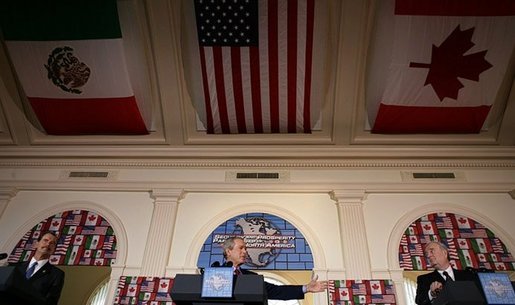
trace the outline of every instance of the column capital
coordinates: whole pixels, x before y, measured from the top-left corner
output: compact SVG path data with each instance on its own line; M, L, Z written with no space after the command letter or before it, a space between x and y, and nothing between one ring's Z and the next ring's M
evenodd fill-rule
M330 195L332 200L336 201L337 205L338 203L357 204L361 204L363 200L365 200L367 196L367 194L365 190L333 190L329 193Z
M155 201L178 202L184 198L185 197L185 193L183 189L152 189L150 193L151 198L155 200Z
M18 189L14 187L1 187L0 190L0 200L9 200L13 198L18 193Z

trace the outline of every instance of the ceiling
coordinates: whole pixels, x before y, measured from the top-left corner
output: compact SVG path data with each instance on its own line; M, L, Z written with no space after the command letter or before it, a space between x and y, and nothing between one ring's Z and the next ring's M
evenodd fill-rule
M319 162L368 162L375 159L376 164L401 160L423 160L446 165L441 160L461 160L468 165L478 161L490 164L514 164L515 158L515 64L513 48L509 52L507 69L500 79L497 93L484 128L479 133L461 134L446 133L396 134L372 133L368 125L367 98L371 96L370 76L375 64L372 55L377 38L381 1L361 0L328 1L330 30L329 65L332 69L323 100L320 104L320 120L311 133L235 134L209 134L202 128L192 101L184 63L181 30L184 1L149 0L145 1L119 0L119 9L127 8L128 15L121 14L120 21L124 34L128 31L137 31L141 36L128 36L126 43L141 53L145 69L142 79L145 88L152 123L148 135L50 135L45 132L28 103L4 43L0 51L0 161L5 162L24 162L28 160L181 160L185 161L224 160L264 160L272 163L277 160L298 160L305 165L315 160Z

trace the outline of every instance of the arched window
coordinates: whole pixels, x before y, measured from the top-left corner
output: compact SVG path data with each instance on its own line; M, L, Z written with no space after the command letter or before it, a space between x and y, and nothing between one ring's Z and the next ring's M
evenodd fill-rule
M105 304L106 300L108 294L109 278L106 278L105 280L100 283L91 295L86 304L89 305L101 305Z

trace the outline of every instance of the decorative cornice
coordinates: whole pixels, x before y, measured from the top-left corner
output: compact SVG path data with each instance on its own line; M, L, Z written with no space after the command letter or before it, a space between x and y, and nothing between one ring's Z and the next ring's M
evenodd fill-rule
M4 160L0 161L0 167L8 168L31 167L88 167L131 168L243 168L321 168L325 169L332 168L515 168L515 160L450 160L446 161L438 160L408 160L404 161L398 160L353 160L343 161L339 160L333 161L320 161L310 160L272 161L259 160L253 161L252 160L244 161L237 160L231 161L208 160L190 161L147 161L135 160L131 161L103 160L90 160L86 161L82 160L73 161L41 160Z

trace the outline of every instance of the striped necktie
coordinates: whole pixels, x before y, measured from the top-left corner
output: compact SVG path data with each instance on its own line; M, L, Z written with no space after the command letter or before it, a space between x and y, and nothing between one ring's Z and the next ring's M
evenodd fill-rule
M234 275L241 275L242 273L239 267L236 267L234 271Z
M37 262L33 262L27 270L25 276L26 274L26 279L29 279L33 274L37 265Z

